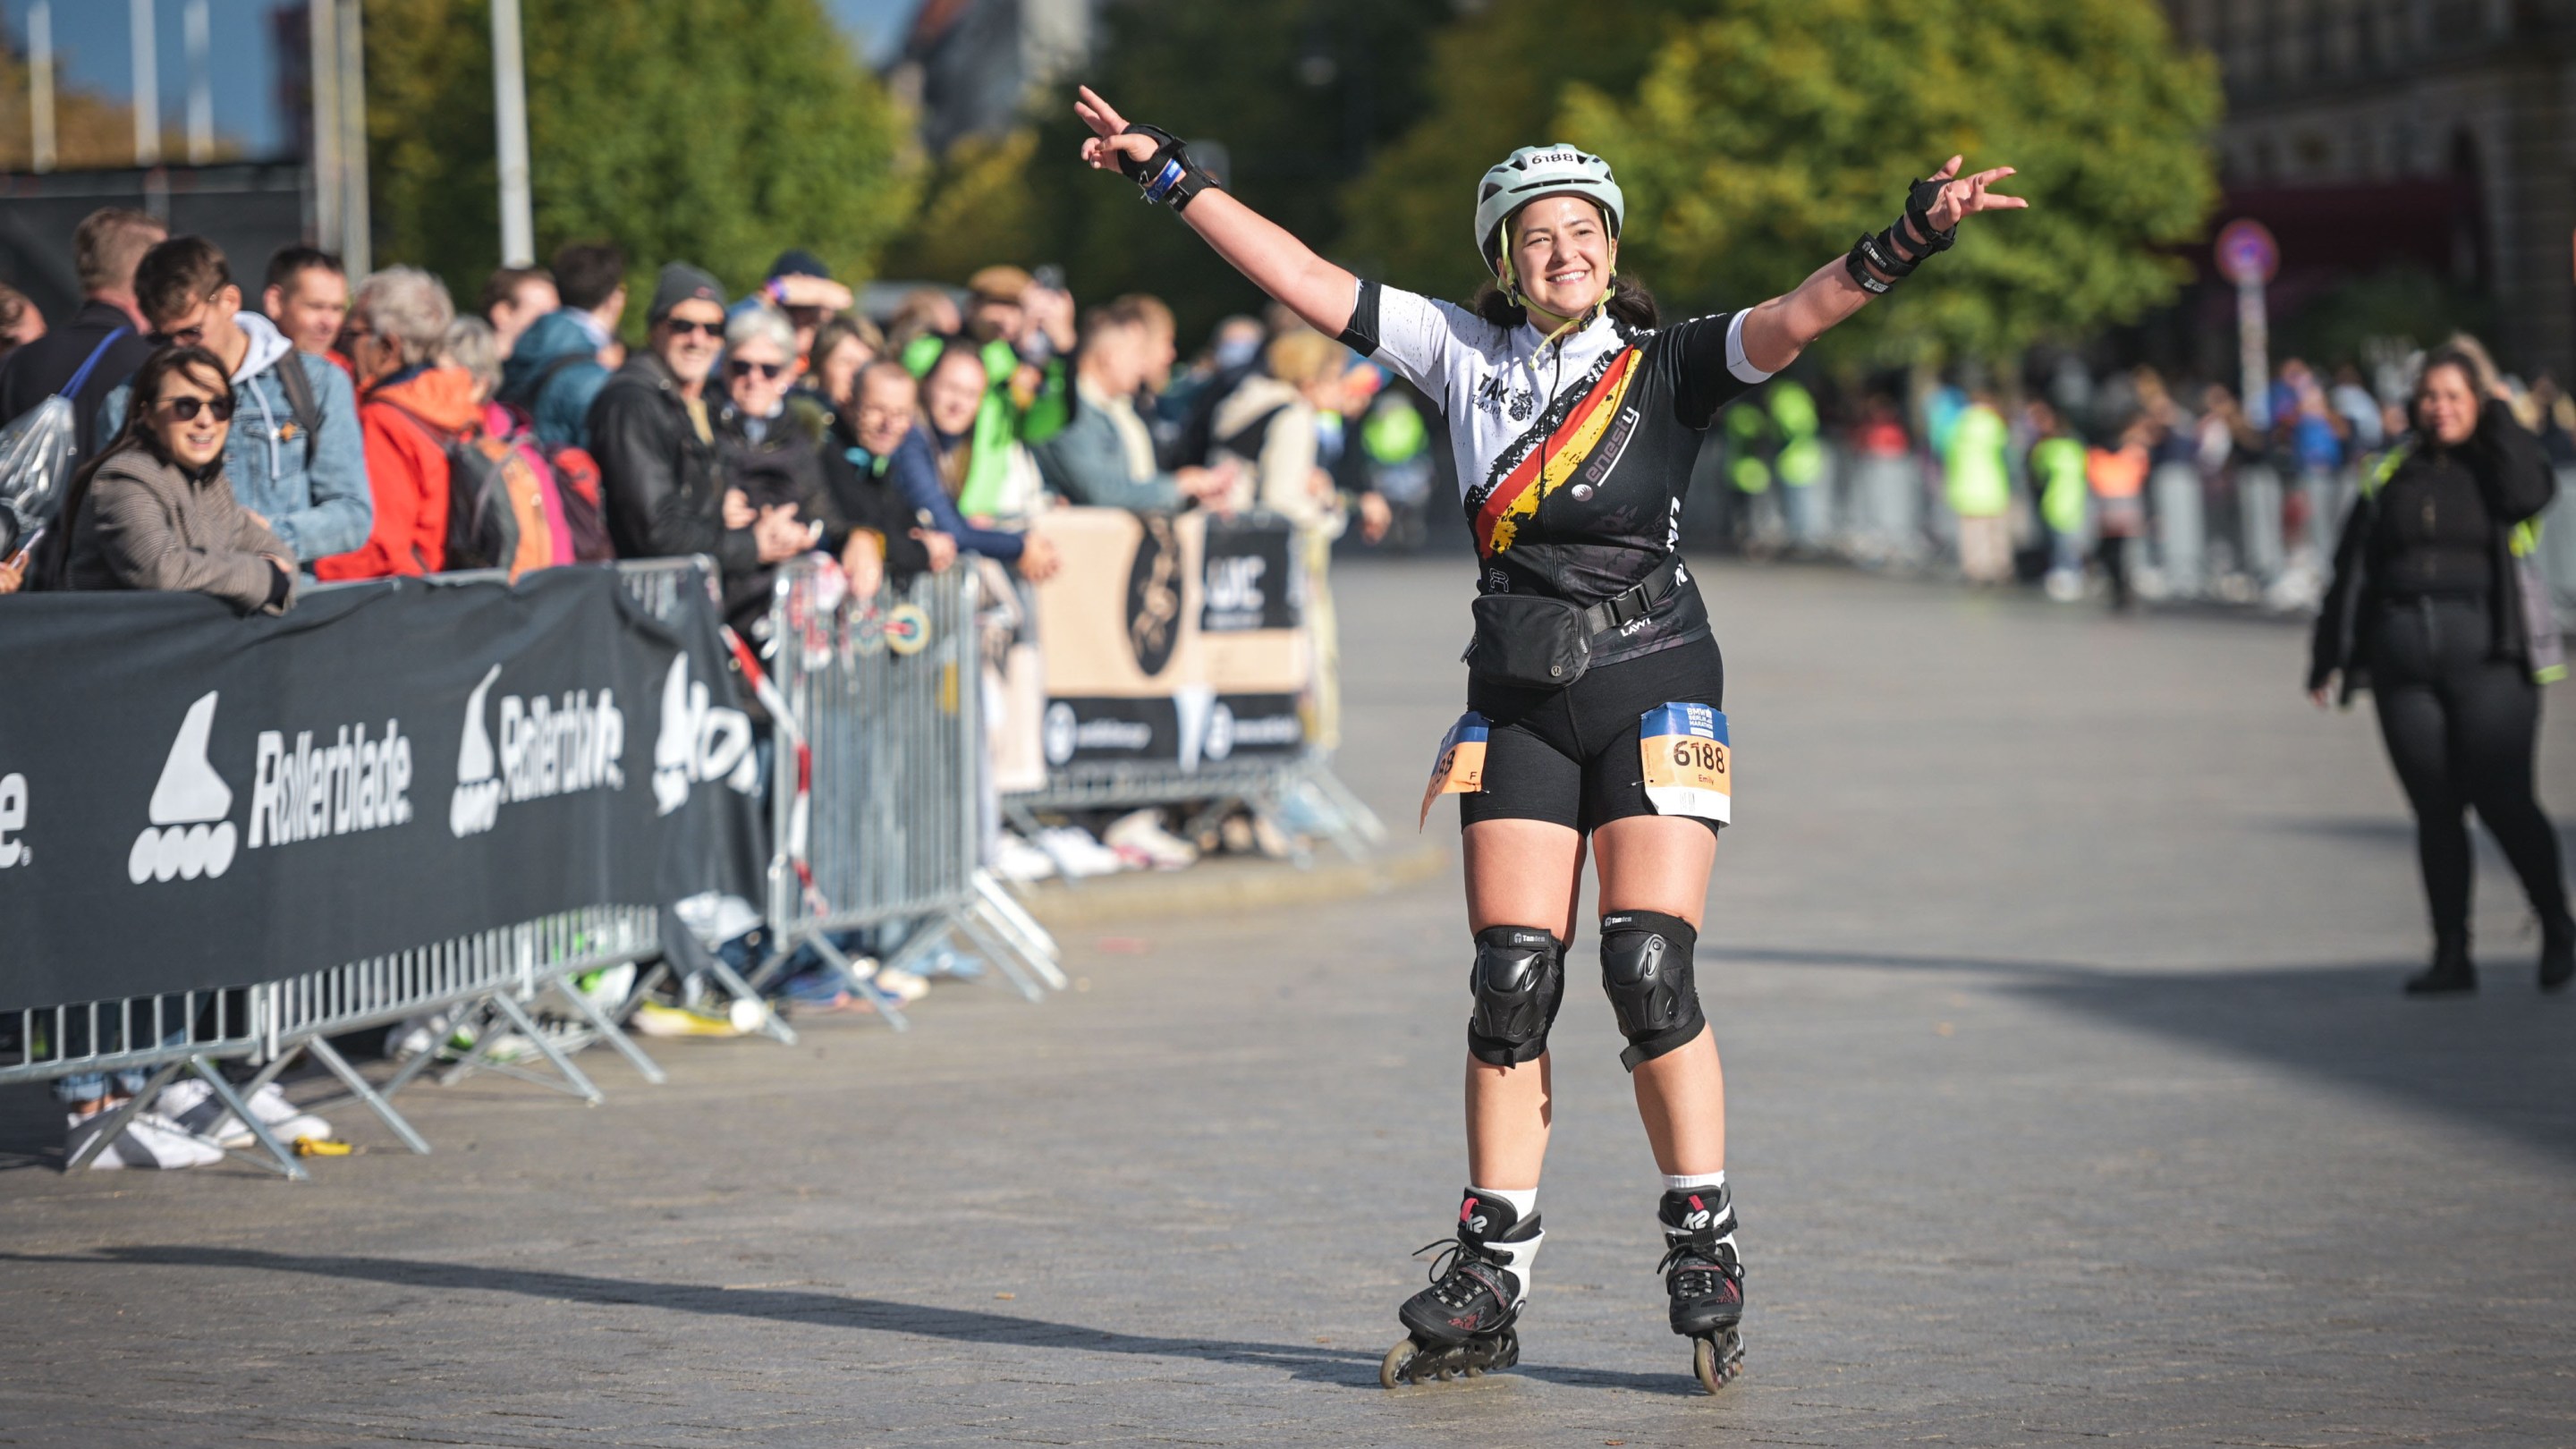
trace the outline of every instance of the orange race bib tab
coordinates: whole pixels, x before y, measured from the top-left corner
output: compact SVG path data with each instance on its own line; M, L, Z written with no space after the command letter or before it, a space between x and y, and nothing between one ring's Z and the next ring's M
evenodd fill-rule
M1477 793L1483 791L1483 774L1490 724L1482 714L1471 710L1462 715L1443 737L1423 800L1418 829L1427 822L1428 810L1440 795L1456 793Z
M1725 824L1731 821L1731 754L1727 718L1722 711L1697 703L1667 703L1641 715L1641 778L1649 801L1658 814L1692 816Z

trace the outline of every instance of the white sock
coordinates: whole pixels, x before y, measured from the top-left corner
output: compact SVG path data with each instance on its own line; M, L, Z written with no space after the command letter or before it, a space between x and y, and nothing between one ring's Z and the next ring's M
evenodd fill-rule
M1668 1192L1714 1192L1724 1190L1726 1174L1721 1170L1713 1173L1689 1175L1663 1175L1663 1182ZM1731 1225L1729 1230L1719 1238L1718 1242L1732 1248L1735 1240L1735 1233ZM1731 1204L1727 1213L1731 1224L1733 1217Z
M1489 1248L1504 1259L1518 1288L1515 1304L1526 1301L1530 1290L1535 1255L1544 1236L1543 1232L1515 1242L1489 1241ZM1534 1213L1537 1190L1497 1190L1471 1186L1467 1190L1469 1195L1505 1203L1513 1207L1518 1224L1527 1224Z

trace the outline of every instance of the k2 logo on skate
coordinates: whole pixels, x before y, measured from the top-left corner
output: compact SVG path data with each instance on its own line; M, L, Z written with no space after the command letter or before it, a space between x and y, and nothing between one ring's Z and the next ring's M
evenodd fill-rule
M500 744L497 753L486 727L486 698L502 669L495 663L469 695L450 810L450 831L459 839L493 829L501 806L602 788L623 789L624 721L611 689L601 689L595 702L586 689L566 690L558 700L504 694L498 707Z
M411 746L396 720L387 720L381 738L370 739L368 725L339 726L334 742L316 746L314 731L299 731L290 750L283 730L261 730L255 737L247 847L271 847L401 825L413 818L407 791L411 778ZM209 743L221 691L210 691L190 705L165 760L148 807L149 825L138 835L128 857L132 883L221 877L233 862L242 837L230 817L235 793L211 761Z
M685 805L691 784L720 780L739 793L752 794L758 783L758 761L751 748L752 734L747 714L738 709L713 705L707 684L690 679L686 654L674 659L663 687L661 725L655 748L653 783L658 815L669 815Z

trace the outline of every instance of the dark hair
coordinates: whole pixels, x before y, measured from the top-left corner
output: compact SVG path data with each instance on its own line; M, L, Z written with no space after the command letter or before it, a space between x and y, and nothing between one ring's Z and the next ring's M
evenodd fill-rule
M1487 278L1470 303L1470 309L1486 322L1504 329L1516 328L1529 320L1526 308L1510 299L1498 282L1499 264L1513 218L1521 213L1518 208L1499 222L1488 240ZM1652 295L1642 285L1618 273L1614 264L1606 310L1615 319L1633 328L1652 329L1660 316ZM1600 202L1587 198L1600 214L1615 243L1618 231Z
M979 374L989 377L983 359L983 345L962 336L945 339L939 351L918 376L923 385L943 366L955 357L961 357L973 363Z
M2417 382L2410 404L2421 395L2424 380L2437 369L2448 367L2461 371L2470 391L2482 406L2496 384L2495 368L2483 349L2464 337L2456 337L2432 350L2426 357L2418 373Z
M1651 293L1640 284L1624 274L1614 273L1606 309L1613 318L1631 327L1648 330L1658 325L1659 311ZM1526 309L1508 298L1495 280L1489 280L1476 292L1470 309L1488 323L1505 329L1516 328L1529 320Z
M77 225L73 237L74 266L78 284L86 294L130 285L140 257L168 233L165 223L143 212L125 208L107 207L92 212Z
M71 541L94 476L112 457L140 447L167 463L167 453L145 424L157 407L163 381L175 371L199 372L211 379L219 394L231 390L226 368L213 352L203 347L163 346L152 353L132 376L125 419L115 437L99 447L76 470L66 488L63 503L32 570L44 588L67 588Z
M518 289L529 281L542 280L553 286L554 277L547 269L532 267L502 267L493 271L482 288L476 313L487 318L494 308L506 304L515 306Z
M223 252L203 236L187 235L167 238L146 252L134 271L134 287L137 303L147 321L156 327L209 299L234 280Z
M566 244L554 256L552 270L561 305L577 310L592 310L603 304L625 283L626 259L620 248L610 242Z
M346 276L344 267L338 256L319 248L298 243L280 247L271 257L267 265L264 286L285 291L290 290L297 276L303 271L318 269L336 276Z

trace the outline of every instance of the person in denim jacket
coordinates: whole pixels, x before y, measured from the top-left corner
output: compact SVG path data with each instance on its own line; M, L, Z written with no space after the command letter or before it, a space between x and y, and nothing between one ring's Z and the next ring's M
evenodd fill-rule
M241 308L241 293L220 250L202 237L182 236L164 241L145 254L134 275L138 305L161 341L210 350L229 367L236 411L225 453L225 473L238 502L265 523L307 573L315 560L361 547L368 537L374 518L353 387L345 373L325 358L299 352L264 315ZM127 412L129 390L120 386L100 408L101 436L115 436ZM303 386L295 387L283 373L299 368ZM306 418L316 419L309 438Z

